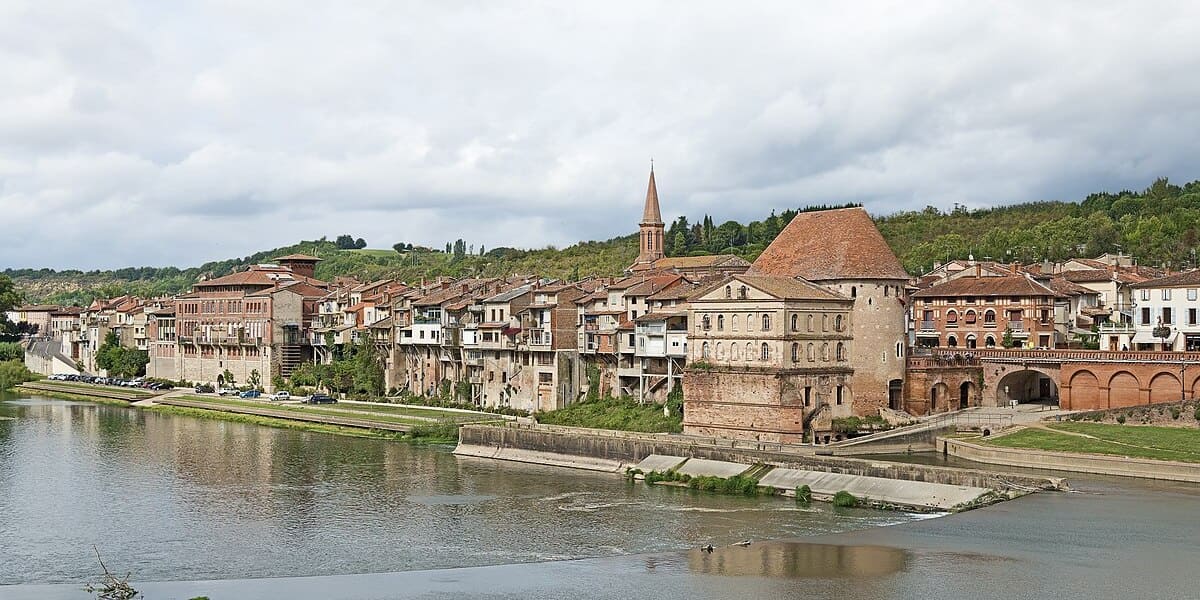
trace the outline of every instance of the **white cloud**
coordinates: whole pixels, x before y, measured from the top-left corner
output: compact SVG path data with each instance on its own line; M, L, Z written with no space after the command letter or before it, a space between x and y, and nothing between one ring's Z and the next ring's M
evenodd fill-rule
M1160 175L1180 181L1199 178L1200 81L1193 76L1200 66L1199 7L1172 3L1104 4L881 2L865 4L694 3L685 12L673 3L437 3L409 6L388 2L295 4L214 1L206 3L113 3L65 9L45 3L4 3L0 14L0 214L13 235L0 239L0 267L107 267L147 264L192 265L300 240L349 232L383 248L401 240L436 245L461 237L474 244L536 246L631 233L640 211L649 157L655 157L664 214L747 220L803 204L860 201L877 213L958 203L981 206L1050 198L1075 199L1095 190L1143 187Z

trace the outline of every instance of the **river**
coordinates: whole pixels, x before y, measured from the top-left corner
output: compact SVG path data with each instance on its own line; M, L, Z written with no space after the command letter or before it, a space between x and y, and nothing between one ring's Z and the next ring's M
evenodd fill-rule
M727 497L625 482L613 475L452 456L448 449L334 436L42 398L10 396L1 409L0 449L0 599L86 598L79 585L96 577L95 544L113 571L130 572L149 600L208 595L214 599L473 597L518 598L621 598L834 597L851 599L957 597L1041 598L1050 589L1057 598L1200 598L1189 574L1200 561L1199 486L1096 478L1072 482L1081 493L1037 495L975 511L940 518L816 504L804 508L787 499ZM695 549L708 541L719 547L711 555ZM728 544L748 537L756 542L746 549Z

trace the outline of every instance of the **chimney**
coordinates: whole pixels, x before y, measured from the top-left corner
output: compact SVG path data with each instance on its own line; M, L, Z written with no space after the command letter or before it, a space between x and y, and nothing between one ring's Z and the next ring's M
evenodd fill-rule
M975 265L975 276L977 279L982 277L982 265L977 263Z

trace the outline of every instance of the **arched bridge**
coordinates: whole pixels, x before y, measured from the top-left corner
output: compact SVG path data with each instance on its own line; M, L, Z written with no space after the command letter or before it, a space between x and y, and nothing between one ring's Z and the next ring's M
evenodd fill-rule
M1069 410L1091 410L1175 401L1200 395L1200 352L1128 352L1085 350L1020 350L974 349L970 351L935 349L930 354L909 358L908 406L919 414L958 408L953 401L938 406L938 391L953 393L956 384L966 391L971 380L980 385L980 389L962 406L1002 406L1017 402L1057 402L1061 408Z

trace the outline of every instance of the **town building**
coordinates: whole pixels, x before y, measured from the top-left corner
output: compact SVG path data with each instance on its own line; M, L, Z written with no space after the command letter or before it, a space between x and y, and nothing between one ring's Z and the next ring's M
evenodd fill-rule
M918 346L972 349L1006 347L1055 347L1055 304L1061 295L1024 273L984 276L980 267L973 276L958 277L916 292L912 295L914 316L919 318L915 333Z
M1113 327L1101 329L1101 347L1143 351L1159 350L1168 351L1200 351L1200 269L1148 280L1131 285L1132 295L1130 306L1133 317L1128 327L1120 329Z

